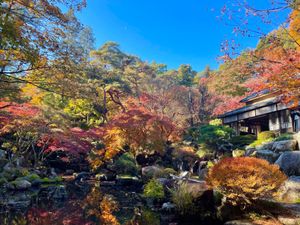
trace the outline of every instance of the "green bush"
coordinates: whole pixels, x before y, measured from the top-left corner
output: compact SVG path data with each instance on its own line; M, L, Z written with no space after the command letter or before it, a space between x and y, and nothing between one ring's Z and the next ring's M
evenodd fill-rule
M144 209L146 210L142 210L142 212L141 216L138 220L139 223L137 224L148 225L158 225L162 224L160 222L160 218L158 214L150 210Z
M208 124L210 125L204 125L197 127L196 127L189 129L188 133L193 137L193 141L199 144L205 144L207 149L212 150L210 151L218 150L218 147L229 142L229 140L234 133L233 129L228 126L216 125Z
M118 174L121 174L134 176L138 175L138 167L137 167L135 159L133 155L129 153L125 153L117 159L115 163L115 167Z
M172 202L175 204L176 208L176 209L180 215L194 215L195 213L196 206L194 200L198 197L194 194L188 188L188 184L184 183L183 183L180 185L172 191Z
M274 141L274 138L270 138L268 139L262 140L264 139L257 140L250 144L249 146L252 147L256 147L262 145L264 143L266 143Z
M284 133L286 134L281 134L280 136L275 138L274 141L278 141L291 140L293 139L293 134L289 133Z
M264 132L260 132L257 136L257 140L267 140L276 138L276 132L272 131L262 131Z
M233 148L236 149L241 149L248 145L249 145L255 141L256 140L256 136L254 135L249 134L247 135L233 136L229 141L232 145L233 143Z
M164 188L162 184L158 181L155 179L151 179L145 186L143 193L143 196L147 198L160 199L164 198L165 197Z

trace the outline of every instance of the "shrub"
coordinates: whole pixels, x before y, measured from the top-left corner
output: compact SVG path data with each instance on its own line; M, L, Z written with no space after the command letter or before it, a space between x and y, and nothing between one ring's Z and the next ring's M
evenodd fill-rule
M233 129L228 126L216 125L208 124L210 125L204 125L197 127L191 128L189 131L189 135L193 136L193 141L199 144L205 144L206 148L212 151L214 150L218 150L221 145L228 144L228 142L230 138L233 134L234 133Z
M129 153L125 153L116 160L115 165L116 171L120 174L135 176L138 174L138 167L137 167L135 159L133 155Z
M233 146L234 148L239 149L243 148L248 145L249 145L255 141L256 140L256 136L254 135L248 134L250 135L243 135L237 136L233 136L229 141Z
M177 210L180 215L194 215L195 213L196 206L194 201L197 197L197 195L195 192L191 192L189 188L187 183L182 183L176 188L172 191L172 200L175 205Z
M263 144L264 143L271 142L275 140L277 133L274 131L266 131L259 133L257 136L257 140L253 142L248 146L252 147L256 147Z
M164 188L162 184L158 181L155 179L151 179L146 185L143 192L143 196L147 198L160 199L164 198L165 197Z
M149 225L158 225L162 224L160 222L160 218L158 214L150 210L144 209L146 210L142 210L142 213L140 218L138 218L138 224Z
M263 140L274 139L276 136L276 132L272 131L264 131L259 133L258 132L257 139L258 140Z
M207 182L210 187L215 189L223 194L231 204L235 205L246 206L255 203L256 200L260 198L269 198L274 197L278 189L286 179L286 176L280 171L278 166L269 164L267 161L260 159L248 157L239 157L237 158L226 158L220 161L212 168L210 170L207 177Z
M281 134L280 136L275 138L274 141L279 141L288 140L292 140L293 138L293 134L289 133L284 133L286 134Z

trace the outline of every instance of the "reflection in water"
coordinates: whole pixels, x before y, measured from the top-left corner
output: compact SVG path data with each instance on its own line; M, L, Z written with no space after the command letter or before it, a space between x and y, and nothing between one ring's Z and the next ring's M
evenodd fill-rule
M159 219L154 219L150 212L145 211L145 223L141 221L141 216L137 217L134 215L139 213L139 210L133 208L127 209L127 207L123 213L119 208L119 204L113 195L106 194L100 189L99 185L93 185L87 188L86 186L82 189L77 186L72 186L68 185L68 199L64 201L60 200L56 200L46 197L44 192L35 196L31 200L31 205L27 208L18 208L10 207L0 208L0 224L5 225L68 225L92 225L96 224L111 225L118 225L122 224L131 225L153 224L154 225L159 224ZM131 201L131 194L135 192L124 193L122 193L121 202L124 197L124 204L129 204L125 201ZM113 191L106 191L106 193L116 193ZM120 215L117 219L116 213ZM119 196L117 200L121 200ZM124 214L125 218L121 218Z
M56 200L49 195L49 190L55 187L47 187L42 190L36 190L35 195L31 192L24 192L0 194L0 224L3 225L99 225L164 225L172 223L178 224L182 224L175 215L165 214L161 214L150 210L144 207L143 202L139 194L142 190L137 190L136 187L131 188L114 186L100 186L97 184L85 184L79 187L73 184L67 184L67 194L68 198L65 200ZM184 224L196 224L191 221ZM4 202L9 203L4 206ZM207 225L210 223L202 223Z

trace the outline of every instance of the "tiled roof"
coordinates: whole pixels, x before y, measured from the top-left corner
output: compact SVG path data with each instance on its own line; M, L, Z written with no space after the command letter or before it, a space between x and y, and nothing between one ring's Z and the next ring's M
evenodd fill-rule
M241 108L228 112L220 116L220 118L222 118L238 114L253 110L255 109L264 107L270 105L278 103L280 101L276 98L268 101L260 102L250 105L245 106Z

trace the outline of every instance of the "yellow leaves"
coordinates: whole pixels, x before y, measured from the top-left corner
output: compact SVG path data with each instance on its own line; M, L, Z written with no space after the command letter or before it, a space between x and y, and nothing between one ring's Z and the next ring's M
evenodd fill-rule
M289 31L292 38L293 38L297 45L297 49L300 50L300 9L296 9L291 13L290 18L291 22L290 23Z
M21 90L24 96L29 97L30 99L30 101L29 101L31 104L39 106L42 105L42 102L45 95L45 93L35 86L31 84L26 84Z

